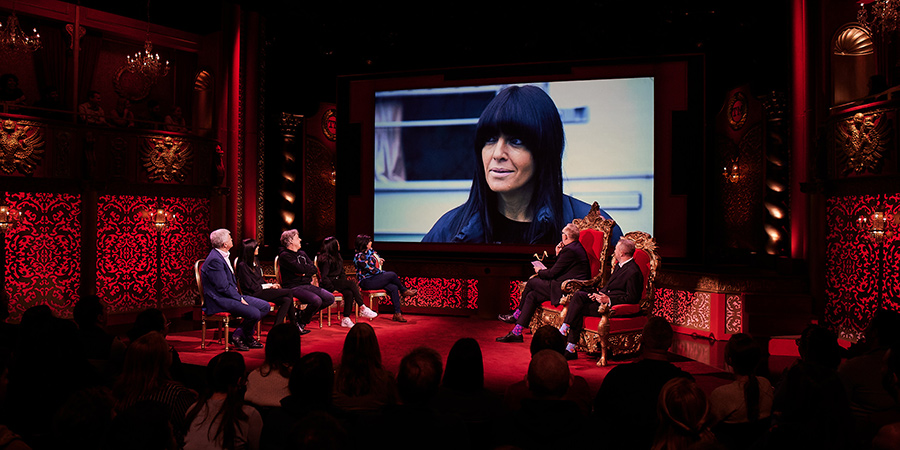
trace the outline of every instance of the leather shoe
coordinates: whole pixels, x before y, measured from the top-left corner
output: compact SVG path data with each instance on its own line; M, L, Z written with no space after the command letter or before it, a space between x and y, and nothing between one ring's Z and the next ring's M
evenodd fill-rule
M401 294L402 296L407 297L411 297L417 295L417 289L415 288L410 288L412 289L408 289L402 293Z
M516 322L516 318L513 313L509 313L507 314L502 314L498 315L498 319L503 322L512 324Z
M573 352L566 350L564 355L566 360L569 361L578 359L577 352Z
M232 342L232 348L236 351L249 351L249 347L245 344L241 338L234 336L233 336L231 340Z
M392 320L397 322L401 322L403 323L407 322L407 319L404 318L401 313L395 313L393 316Z
M299 330L300 336L308 334L312 331L308 329L307 329L303 326L298 324L297 326Z
M250 349L257 349L262 348L264 347L262 343L258 340L254 339L251 339L247 345Z
M523 336L514 334L510 331L508 334L502 337L496 338L497 343L498 342L507 342L511 343L513 342L517 342L519 343L524 342Z

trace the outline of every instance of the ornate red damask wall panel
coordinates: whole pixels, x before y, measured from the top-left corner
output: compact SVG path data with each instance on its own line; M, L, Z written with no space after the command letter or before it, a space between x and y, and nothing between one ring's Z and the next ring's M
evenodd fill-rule
M417 288L418 294L414 297L402 299L403 305L415 307L426 307L475 310L477 306L478 295L477 288L477 280L467 279L443 278L401 277L404 284L410 288ZM384 298L380 302L390 306L390 299Z
M98 203L97 247L97 291L99 296L109 302L111 312L137 311L150 307L166 307L193 305L197 295L193 275L193 262L204 257L208 251L208 237L209 203L207 199L187 198L159 198L159 206L173 214L168 228L158 234L150 227L144 213L157 205L157 197L115 196L99 196Z
M79 298L78 293L81 277L81 215L82 201L79 195L52 193L7 193L7 200L12 208L22 211L21 219L15 228L6 233L4 241L5 249L5 275L6 289L10 296L10 313L12 321L18 321L25 310L36 305L47 304L57 316L71 317L70 311Z
M900 194L880 195L832 197L827 200L826 213L826 299L824 314L826 323L837 330L842 337L854 339L858 337L868 324L876 309L883 308L898 310L900 306L897 302L899 286L898 279L900 249L895 229L894 235L877 242L861 229L857 221L860 216L868 216L877 211L884 212L889 219L900 213Z

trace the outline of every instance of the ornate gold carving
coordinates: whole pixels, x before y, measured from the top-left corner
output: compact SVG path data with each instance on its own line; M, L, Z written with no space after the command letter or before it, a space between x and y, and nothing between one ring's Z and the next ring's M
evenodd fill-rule
M183 181L185 174L193 159L192 151L189 144L181 139L167 136L165 137L149 137L145 139L143 148L142 157L143 164L148 173L149 180L155 180L162 179L166 181Z
M833 55L861 56L874 54L874 43L867 29L859 24L851 24L840 30L835 38L833 44Z
M31 175L41 160L43 153L44 142L42 129L39 123L28 121L16 121L9 119L4 119L0 128L0 168L7 174L11 174L18 168L19 172L26 175Z
M743 306L743 295L726 295L726 320L725 329L726 333L733 334L742 332L743 326L742 318Z
M867 171L874 173L880 172L880 168L886 148L888 122L883 116L883 111L875 111L868 113L857 113L852 117L837 123L837 144L842 175L846 175L852 172L859 173Z
M741 129L745 123L747 118L749 109L746 97L743 92L736 92L729 101L727 119L728 117L728 122L732 129L736 131Z
M327 109L323 115L321 123L322 131L326 138L331 141L336 141L336 124L335 109Z

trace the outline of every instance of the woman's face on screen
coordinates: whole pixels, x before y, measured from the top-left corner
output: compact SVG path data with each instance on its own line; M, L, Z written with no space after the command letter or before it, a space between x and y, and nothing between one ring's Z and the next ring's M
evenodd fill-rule
M486 141L482 151L482 157L486 182L493 192L506 194L525 193L530 194L530 189L522 189L530 186L534 172L534 160L530 151L520 139L502 134Z

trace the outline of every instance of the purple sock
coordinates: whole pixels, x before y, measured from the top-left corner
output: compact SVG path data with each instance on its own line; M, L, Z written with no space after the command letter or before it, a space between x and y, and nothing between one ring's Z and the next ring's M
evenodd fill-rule
M520 317L521 311L522 310L516 309L513 314L513 316L516 320L517 319Z
M523 335L522 334L523 327L520 325L516 324L513 329L512 332L512 334L519 336Z

